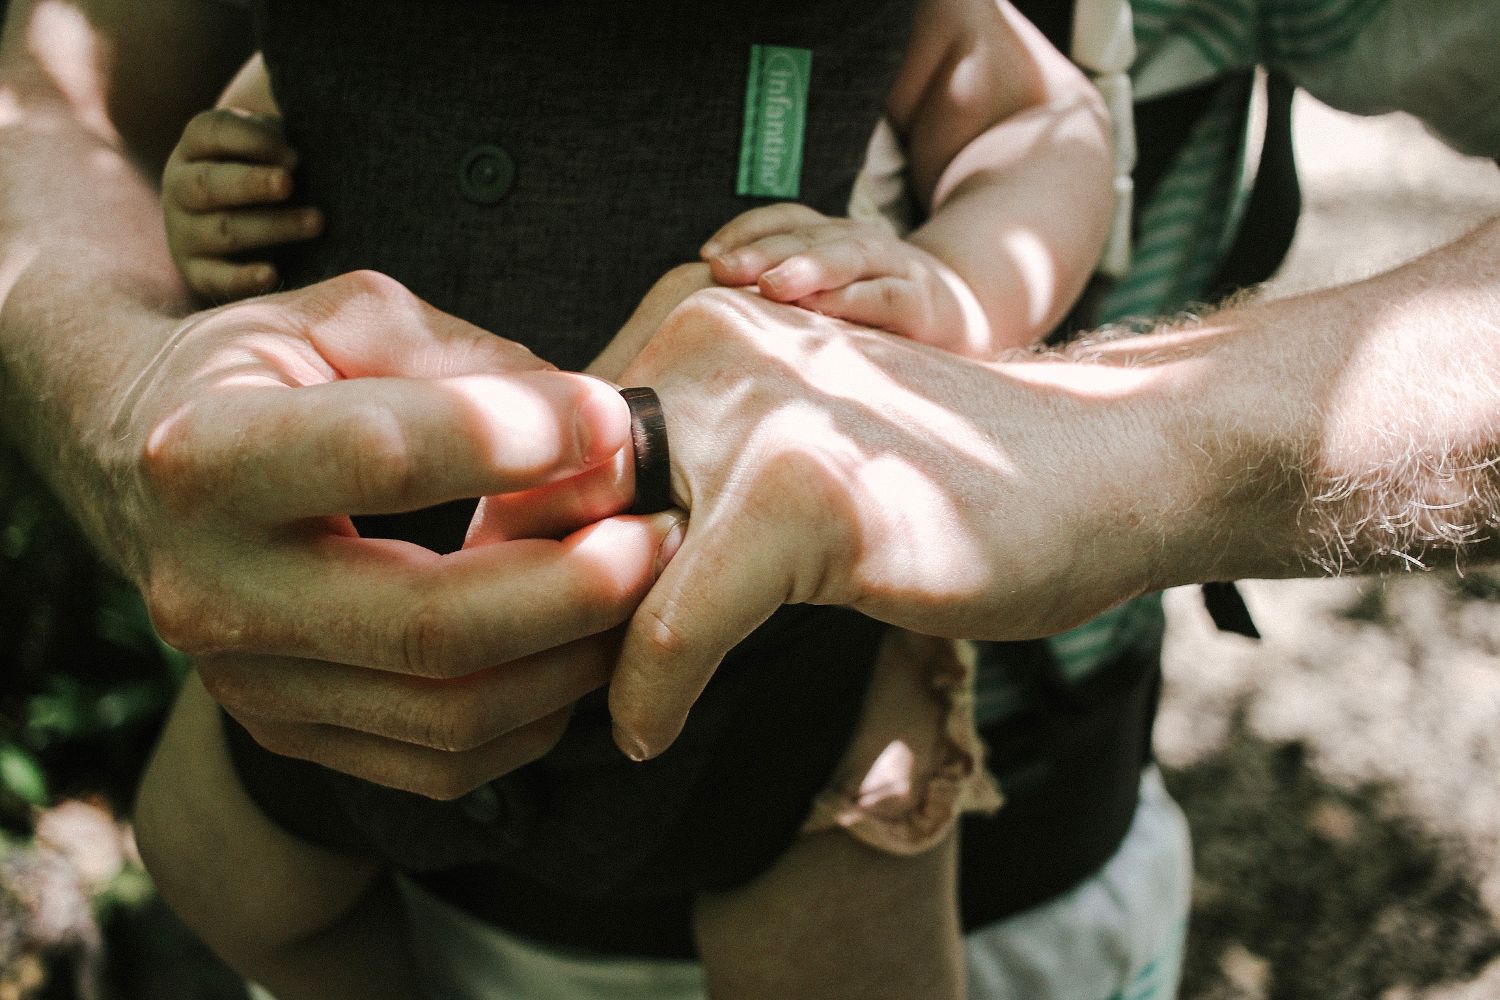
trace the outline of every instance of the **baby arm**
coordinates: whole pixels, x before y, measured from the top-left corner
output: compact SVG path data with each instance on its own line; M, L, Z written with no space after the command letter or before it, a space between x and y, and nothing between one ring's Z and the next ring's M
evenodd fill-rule
M412 980L399 901L373 862L331 853L290 837L261 814L241 786L226 747L218 709L195 674L187 679L144 777L134 813L140 851L164 899L229 966L271 990L279 1000L302 998L401 998L412 996Z
M1112 215L1112 157L1108 123L1102 103L1085 78L1004 0L923 1L905 61L887 102L888 116L906 142L909 182L929 218L903 241L882 226L823 216L803 206L782 204L752 210L731 221L705 244L703 254L718 281L730 285L758 284L761 294L975 357L991 358L1040 338L1062 318L1093 272Z
M162 199L168 243L178 267L194 294L205 300L223 302L272 291L279 280L275 267L267 260L247 259L254 251L319 235L324 219L315 208L289 206L296 155L287 142L260 55L248 61L221 98L217 108L194 117L170 157L163 175Z

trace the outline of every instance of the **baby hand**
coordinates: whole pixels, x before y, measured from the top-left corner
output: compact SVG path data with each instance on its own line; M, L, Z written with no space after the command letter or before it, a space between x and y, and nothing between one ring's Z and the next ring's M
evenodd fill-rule
M245 260L244 253L317 236L323 230L323 216L314 208L281 206L291 195L295 152L288 146L278 117L252 115L235 109L217 109L194 116L169 159L163 177L162 194L168 243L179 269L193 292L202 298L222 302L267 292L275 287L279 276L270 261Z
M961 354L984 356L981 345L988 344L987 324L976 298L955 271L933 255L880 226L825 216L806 206L786 203L752 209L731 220L704 244L701 253L719 284L736 287L754 284L765 297L899 335Z

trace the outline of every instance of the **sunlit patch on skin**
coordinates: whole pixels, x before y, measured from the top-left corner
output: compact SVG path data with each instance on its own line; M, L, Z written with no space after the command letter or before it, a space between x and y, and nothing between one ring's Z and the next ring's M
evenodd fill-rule
M893 455L867 457L856 470L862 496L873 498L892 498L878 507L878 516L865 518L867 530L872 520L880 526L878 535L865 537L863 556L900 569L915 591L930 595L954 595L959 598L982 591L988 582L988 571L968 553L983 551L985 540L973 534L963 508L968 504L985 504L982 482L972 483L977 496L966 496L955 482L941 487L912 463ZM939 558L937 553L950 553L950 559ZM986 476L981 478L991 483L998 480Z
M42 0L35 8L26 29L27 48L39 66L90 128L103 135L115 135L103 99L105 92L102 73L106 56L86 16L76 5L58 0Z
M14 91L9 88L0 88L0 128L6 128L18 124L22 119L22 110L20 102Z
M997 450L976 425L939 400L920 396L879 365L872 362L859 343L836 337L824 340L819 348L808 352L803 363L810 371L810 379L824 395L850 400L864 406L871 400L901 400L900 412L887 415L899 418L902 423L999 472L1009 472L1011 467L1003 454Z
M954 67L949 79L949 90L956 104L960 106L977 102L981 100L990 86L991 74L993 67L986 65L987 60L984 51L976 50L963 58Z
M525 475L545 472L559 455L570 456L575 450L572 426L558 424L553 407L541 393L518 379L486 376L468 376L443 382L459 405L455 417L466 417L474 423L469 432L479 454L495 466L519 469Z
M3 310L10 293L27 269L36 258L39 251L36 246L20 245L11 247L0 259L0 314Z
M1030 302L1025 303L1027 323L1034 328L1041 328L1046 319L1046 306L1057 298L1058 263L1046 244L1037 233L1027 230L1011 230L1003 238L1004 253L1023 277L1023 285L1031 294ZM979 308L976 301L973 308Z

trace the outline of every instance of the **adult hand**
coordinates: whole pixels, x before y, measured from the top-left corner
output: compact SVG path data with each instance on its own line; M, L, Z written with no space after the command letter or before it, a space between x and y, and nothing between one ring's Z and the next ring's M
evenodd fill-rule
M610 657L606 645L574 642L625 621L653 579L660 545L674 518L613 518L573 532L555 518L545 533L535 513L525 534L562 535L476 544L445 557L400 541L358 538L347 515L408 510L459 497L507 493L550 483L553 496L567 493L566 479L614 460L628 444L628 414L616 391L599 380L552 370L526 350L426 306L389 278L355 273L297 292L242 303L189 318L139 376L121 406L115 432L137 462L124 471L134 574L165 640L191 654L208 690L267 747L393 786L450 798L542 754L561 733L571 701L603 681Z
M671 437L674 493L691 518L682 547L631 620L609 697L619 746L637 759L656 755L674 740L687 712L725 653L784 603L838 604L923 633L976 638L1017 638L1048 634L1075 624L1131 594L1099 561L1130 558L1129 566L1149 565L1151 547L1126 511L1100 510L1101 441L1130 443L1133 428L1096 426L1097 438L1075 433L1097 408L1095 396L1048 383L1049 364L983 365L736 290L715 289L695 294L669 315L622 380L654 387L662 399Z

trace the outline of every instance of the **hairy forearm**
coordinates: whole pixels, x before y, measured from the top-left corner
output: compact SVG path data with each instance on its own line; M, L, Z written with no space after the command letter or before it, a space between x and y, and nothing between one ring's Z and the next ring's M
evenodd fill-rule
M1500 220L1398 269L1349 286L1275 302L1240 304L1190 324L1177 324L1149 337L1076 347L1073 358L1135 368L1136 382L1104 407L1139 432L1127 437L1117 477L1127 477L1130 448L1141 462L1135 503L1157 523L1156 585L1250 576L1278 576L1428 564L1439 559L1493 556L1500 522L1500 275Z
M128 564L133 556L117 547L110 505L99 501L109 491L111 428L122 391L157 349L188 303L166 250L155 193L128 158L101 108L90 105L84 81L65 79L17 35L21 18L14 13L6 53L0 64L0 423L7 437L21 447L105 553L117 563Z

